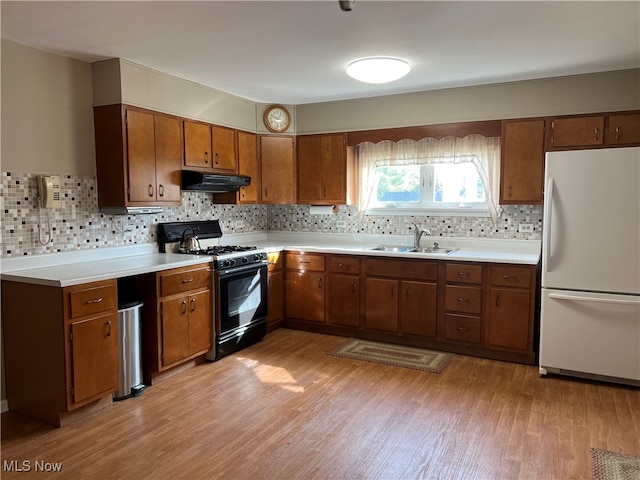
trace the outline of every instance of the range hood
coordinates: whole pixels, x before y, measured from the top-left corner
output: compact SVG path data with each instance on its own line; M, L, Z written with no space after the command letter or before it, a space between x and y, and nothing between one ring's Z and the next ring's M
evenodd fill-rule
M237 192L239 188L250 185L251 177L243 175L232 175L205 173L194 171L182 170L182 189L185 190L209 192L215 193L228 192Z

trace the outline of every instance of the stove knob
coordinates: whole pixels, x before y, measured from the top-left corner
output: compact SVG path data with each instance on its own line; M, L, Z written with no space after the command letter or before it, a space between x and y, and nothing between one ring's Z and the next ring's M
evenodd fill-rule
M221 262L223 267L228 267L230 265L229 260L222 260Z
M246 263L248 262L248 258L245 256L243 256L242 259L242 263Z
M235 259L231 259L229 260L228 261L230 266L234 266L236 264L236 260Z

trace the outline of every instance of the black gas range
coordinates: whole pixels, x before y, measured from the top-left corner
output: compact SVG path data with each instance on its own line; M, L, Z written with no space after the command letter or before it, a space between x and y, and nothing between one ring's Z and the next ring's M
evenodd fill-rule
M212 290L214 294L213 323L214 328L213 349L207 355L207 359L214 361L259 341L266 335L267 299L267 254L265 250L252 246L228 245L219 245L222 232L218 220L162 223L158 225L158 240L160 252L211 256L214 270Z

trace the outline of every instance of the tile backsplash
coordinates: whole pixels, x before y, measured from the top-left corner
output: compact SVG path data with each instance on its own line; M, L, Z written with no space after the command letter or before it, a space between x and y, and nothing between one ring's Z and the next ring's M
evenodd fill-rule
M263 205L212 205L210 194L198 192L183 192L182 206L165 207L162 213L150 215L112 216L100 213L97 201L96 177L67 175L61 177L62 209L37 209L36 175L29 173L2 172L0 198L1 219L0 236L0 256L4 257L156 242L157 223L174 221L219 219L224 234L244 233L269 230L361 234L409 234L409 225L415 223L430 230L434 236L476 237L506 239L541 239L542 211L541 206L507 206L495 226L489 218L456 217L372 216L362 220L355 206L339 206L337 213L325 215L312 214L308 205L269 206ZM532 224L535 230L531 233L520 233L517 228L523 223ZM48 243L50 222L53 240Z

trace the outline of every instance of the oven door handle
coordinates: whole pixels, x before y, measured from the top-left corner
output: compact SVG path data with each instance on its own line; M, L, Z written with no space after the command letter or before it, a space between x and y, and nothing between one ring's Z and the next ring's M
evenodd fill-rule
M219 270L219 276L222 277L229 275L242 274L253 270L258 271L263 268L267 269L267 264L265 260L264 264L263 262L256 264L256 263L245 266L241 266L223 270Z

